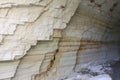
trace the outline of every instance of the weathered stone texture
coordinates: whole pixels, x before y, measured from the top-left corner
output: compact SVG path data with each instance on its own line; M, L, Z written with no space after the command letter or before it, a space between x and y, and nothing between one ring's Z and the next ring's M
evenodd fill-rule
M74 13L80 1L81 0L74 0L76 1L68 0L70 1L64 0L60 1L56 0L48 0L36 1L32 0L28 1L29 0L24 0L23 2L15 0L9 1L0 1L0 4L6 6L3 8L2 6L1 9L4 12L0 13L6 16L1 16L0 21L1 25L0 26L0 32L1 36L5 36L3 41L2 46L0 49L0 61L7 60L14 60L15 58L18 59L25 55L27 50L29 50L29 49L31 45L35 45L37 42L37 40L50 40L52 35L53 35L53 30L56 29L64 29L69 21L71 17ZM46 6L41 6L42 3L46 4ZM11 7L6 7L7 4L11 5ZM36 6L37 2L39 4ZM29 6L24 6L24 5L28 5ZM18 57L15 56L20 56ZM31 37L32 35L32 39ZM6 47L7 46L9 47Z
M120 43L119 45L120 39L120 30L119 18L120 20L119 12L120 14L119 5L120 1L118 0L80 0L21 0L1 0L0 3L0 80L59 80L66 77L66 76L74 71L79 71L82 67L86 67L95 63L103 63L115 59L119 59L120 54Z

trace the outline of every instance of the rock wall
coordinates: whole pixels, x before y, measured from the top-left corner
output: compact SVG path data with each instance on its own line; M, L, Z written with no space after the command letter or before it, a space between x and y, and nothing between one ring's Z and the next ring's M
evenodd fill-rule
M119 41L120 43L120 26L119 22L120 18L119 13L120 13L119 9L119 5L120 1L118 0L81 0L28 0L21 0L23 1L15 0L1 0L0 3L0 60L0 80L59 80L65 78L66 76L74 71L79 71L83 67L97 63L98 64L120 58L120 46Z
M26 55L26 52L32 47L30 46L35 46L37 43L37 41L49 41L53 40L54 37L57 37L61 36L60 31L66 27L66 25L69 21L73 15L80 2L80 0L57 0L24 0L20 1L16 0L1 0L0 3L0 44L1 42L0 49L0 79L10 79L15 76L16 71L19 66L20 63L22 58ZM59 34L56 33L57 30L59 30ZM43 57L41 56L43 59L44 57L43 55Z

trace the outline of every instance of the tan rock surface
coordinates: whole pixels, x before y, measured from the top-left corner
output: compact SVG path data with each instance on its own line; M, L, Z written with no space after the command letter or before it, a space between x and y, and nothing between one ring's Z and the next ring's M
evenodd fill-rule
M119 45L120 39L120 26L119 22L120 18L119 14L120 12L119 8L120 4L119 0L82 0L21 0L1 0L0 3L0 80L59 80L64 78L71 73L75 71L79 71L83 67L97 63L97 64L102 63L116 59L120 59L120 43Z

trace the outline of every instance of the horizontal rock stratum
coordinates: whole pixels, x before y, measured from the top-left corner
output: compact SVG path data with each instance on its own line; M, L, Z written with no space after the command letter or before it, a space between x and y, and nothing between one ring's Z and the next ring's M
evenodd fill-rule
M0 0L0 80L59 80L65 78L69 74L75 71L79 71L83 67L96 63L102 63L116 59L120 59L120 9L119 11L120 5L120 0Z

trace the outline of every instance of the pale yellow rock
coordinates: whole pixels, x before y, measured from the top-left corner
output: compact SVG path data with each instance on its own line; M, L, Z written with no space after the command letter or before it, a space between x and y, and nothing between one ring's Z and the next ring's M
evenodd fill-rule
M79 4L80 0L76 0L72 1L73 0L68 1L64 1L64 0L62 2L57 0L49 1L45 3L50 3L45 7L38 6L34 5L33 6L29 4L31 6L25 6L21 7L21 6L19 7L20 4L28 3L26 3L26 0L23 2L19 3L19 0L17 3L16 0L12 0L14 1L9 1L14 4L14 3L18 4L18 7L14 7L10 8L5 18L1 19L0 18L1 22L0 29L1 29L0 34L5 35L4 42L1 46L0 51L0 55L3 57L0 57L0 61L7 60L11 60L18 59L25 55L27 50L29 50L29 49L31 46L36 44L38 40L51 40L53 34L53 30L57 28L58 29L64 29L77 8L77 7ZM1 1L1 4L4 3L3 5L8 1ZM66 18L66 20L62 17L66 15L67 20ZM64 10L61 6L64 6L65 8ZM5 46L9 46L8 47L4 48ZM33 4L35 2L32 0ZM63 15L62 16L59 17L59 15ZM31 3L30 0L29 3ZM31 37L32 35L32 39ZM10 35L7 35L8 34Z
M102 0L101 1L97 0L40 0L0 0L0 80L60 80L64 78L72 72L81 70L81 69L93 64L98 64L120 58L120 54L119 53L120 47L119 43L120 39L120 29L119 18L120 20L119 12L120 14L119 5L119 0L112 0L108 1Z
M7 61L9 62L5 61L7 62L0 62L0 80L13 77L15 75L17 66L18 66L19 61L15 61L11 62Z

